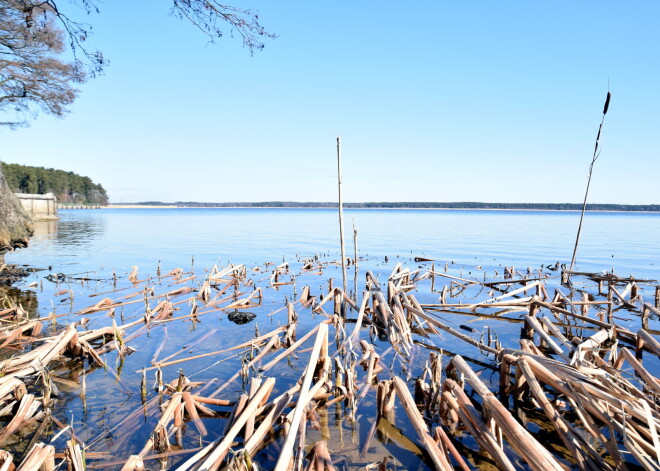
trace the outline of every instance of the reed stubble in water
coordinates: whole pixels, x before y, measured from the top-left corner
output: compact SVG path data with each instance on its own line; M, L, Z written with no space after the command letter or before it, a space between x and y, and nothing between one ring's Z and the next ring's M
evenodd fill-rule
M0 334L12 354L0 362L0 410L16 410L14 416L0 419L0 433L10 440L21 440L23 429L47 421L52 409L53 431L79 438L70 445L39 431L30 439L43 451L45 471L52 471L64 452L72 469L110 469L143 470L146 462L162 458L161 469L290 469L333 469L341 460L353 467L368 460L381 469L473 469L492 459L500 469L516 470L523 459L532 470L563 469L564 463L586 471L621 469L635 460L651 467L660 456L656 441L659 426L657 365L660 344L651 333L637 327L639 311L657 312L641 296L656 291L657 281L618 277L603 273L575 274L588 297L576 291L564 294L550 271L520 273L508 268L508 277L482 281L458 276L461 266L440 274L429 261L416 257L413 264L401 261L390 271L367 272L367 285L358 304L337 286L319 300L307 284L297 297L273 276L257 279L265 269L240 266L206 272L203 281L185 277L179 269L155 281L146 277L135 285L124 276L114 292L95 293L116 297L106 302L69 313L77 321L84 310L92 319L42 335L36 326L49 318L31 319L16 306L0 311ZM76 415L76 432L57 421L72 403L63 396L85 395L80 379L87 378L91 418L107 398L97 391L106 384L104 371L113 357L130 367L112 374L135 394L130 408L97 425ZM316 278L327 270L339 271L336 261L318 263L312 258L278 266L280 275L295 273L301 283L324 284ZM270 332L261 335L227 322L228 312L253 309L262 328L272 318ZM70 390L60 398L40 389L42 382L24 381L45 371ZM151 368L163 368L156 392L146 389L144 360L151 358ZM113 326L105 313L124 304L131 323ZM345 441L343 420L356 430L371 422L370 432ZM438 296L428 291L433 282L448 288L442 303L426 303ZM503 336L504 348L489 331L513 325L514 336ZM157 332L167 325L180 333L164 342ZM595 309L615 309L618 315L598 320ZM15 463L29 459L28 446L14 455ZM180 312L193 298L200 307L194 313ZM208 329L186 337L185 325ZM143 310L156 303L168 309L152 308L152 316L143 316ZM334 409L336 427L322 420ZM210 365L198 360L228 353ZM186 370L198 370L186 377L179 369L185 361ZM106 325L91 331L84 327L105 321ZM365 458L353 455L358 441ZM515 416L525 413L529 417L520 424ZM606 282L610 294L595 288ZM100 369L82 371L86 362ZM627 312L626 325L615 324ZM45 438L56 447L37 443ZM634 379L623 366L638 374Z

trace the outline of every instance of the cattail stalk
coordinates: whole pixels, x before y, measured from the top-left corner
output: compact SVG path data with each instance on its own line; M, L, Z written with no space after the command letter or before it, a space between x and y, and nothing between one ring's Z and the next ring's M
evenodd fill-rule
M338 172L338 192L339 214L340 243L341 249L341 260L343 280L343 291L347 293L346 259L344 238L343 217L342 187L341 157L341 150L340 137L337 137L337 150Z
M569 270L572 271L574 264L584 216L586 209L588 193L594 165L600 154L600 138L605 116L609 107L611 97L611 93L608 91L603 111L602 119L598 130L592 160L589 169L589 173L587 185L579 224L575 243L571 262Z

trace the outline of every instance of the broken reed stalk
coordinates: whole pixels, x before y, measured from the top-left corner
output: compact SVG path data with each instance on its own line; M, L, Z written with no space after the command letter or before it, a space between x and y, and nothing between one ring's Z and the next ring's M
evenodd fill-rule
M581 297L556 291L552 300L544 289L543 277L481 282L446 275L444 291L491 288L488 299L478 304L420 304L411 292L426 276L397 264L382 290L372 272L367 272L367 287L360 306L336 286L317 304L307 285L298 300L270 313L287 313L289 324L223 352L247 346L261 349L244 368L257 367L263 356L270 362L260 368L261 374L292 354L313 351L301 379L285 393L267 404L269 391L259 403L253 403L260 382L252 378L249 391L237 401L200 396L203 390L217 384L213 379L194 394L190 391L203 383L171 383L159 388L162 394L146 402L116 426L91 442L95 445L112 431L115 450L124 449L141 416L161 416L147 447L126 462L122 470L139 471L147 460L200 451L179 469L251 469L249 458L266 445L277 447L283 470L293 461L302 470L305 452L312 445L304 432L310 420L314 427L317 412L341 401L347 401L346 414L353 422L361 399L376 392L379 412L362 449L367 454L377 430L401 447L421 456L421 448L394 428L394 390L437 469L451 469L452 459L465 471L470 470L441 429L431 429L425 419L439 413L442 423L453 430L462 425L473 437L481 452L490 454L499 469L515 470L521 457L530 463L530 469L556 469L541 449L523 431L529 427L515 424L515 414L505 413L511 394L545 413L540 420L555 428L567 451L546 448L563 465L566 460L584 471L625 471L625 452L650 468L660 456L660 415L656 412L660 383L653 374L655 358L648 355L644 365L641 361L642 350L660 356L660 345L653 330L633 332L614 323L619 318L610 313L609 321L593 319L587 309L610 307L648 316L660 313L657 308L637 297L636 279L566 271L609 286L609 301L605 301L602 285L593 301L585 290ZM41 421L41 427L25 450L31 449L52 419L42 420L42 401L18 377L42 373L45 365L55 371L52 381L78 388L77 382L56 376L71 358L87 356L100 367L104 363L96 355L114 345L125 344L154 325L191 316L151 321L127 336L111 327L79 333L74 325L51 337L39 337L40 346L0 362L0 411L15 410L15 416L0 427L0 439L12 444L29 427ZM413 398L406 379L392 378L387 395L382 380L375 392L372 384L381 370L392 374L397 357L403 364L412 366L416 358L419 337L439 336L442 329L462 342L501 359L500 389L505 400L501 405L475 372L458 355L452 362L443 383L440 360L429 367L431 387L421 378ZM522 321L532 337L521 339L522 349L501 349L498 344L470 337L444 324L454 322L429 311L433 308L490 309L508 306L530 309ZM324 313L322 306L333 301L338 306L345 302L358 314L351 333L339 319L316 319L317 324L296 342L292 323L307 310ZM203 404L234 408L223 435L206 447L174 451L189 429L207 436L206 419L225 417L227 412L211 410ZM216 270L207 277L219 292L211 303L238 302L243 309L260 291L237 301L244 278L229 282ZM381 353L379 345L360 340L364 324L376 320L383 325L391 347ZM0 344L13 349L30 330L30 322L0 328ZM162 339L153 360L161 367L213 335L213 328L168 357L158 360L167 343ZM306 456L307 470L329 469L332 464L329 454L321 448ZM335 338L335 389L328 379L331 364L327 341L329 328L341 333ZM154 318L177 304L165 299L151 311ZM89 451L85 456L88 460L104 460L108 452ZM364 352L360 362L366 373L356 371L358 341ZM379 361L392 351L396 355L390 368ZM317 336L313 349L298 351L312 336ZM567 325L582 329L579 336L559 329ZM101 461L91 465L94 469L122 463ZM173 364L220 353L216 351L169 363ZM115 340L93 348L94 341L115 336ZM236 292L224 301L217 299L233 286ZM283 331L288 348L276 351ZM74 437L71 430L53 418L53 423ZM149 294L149 300L181 292L177 290L161 295ZM140 320L120 327L121 331L144 322ZM238 373L215 392L224 391ZM172 398L158 411L165 394ZM34 468L19 466L17 471L40 468L36 460ZM295 302L302 306L299 314L292 311ZM275 269L281 276L285 271L284 264ZM242 442L243 450L230 450ZM46 458L52 451L38 450ZM427 405L425 413L416 402ZM4 469L0 450L0 471ZM540 349L533 341L539 337ZM617 342L630 344L626 349ZM623 436L618 442L610 437Z
M235 438L251 416L255 413L258 408L265 403L274 386L275 378L267 378L246 405L243 411L231 427L209 454L205 457L205 461L201 465L201 469L217 469L217 465L219 465L227 454Z
M343 220L342 184L341 159L341 150L340 137L337 137L337 151L338 173L338 195L339 217L340 243L341 255L341 261L343 281L343 291L347 292L346 260L345 251Z
M354 219L352 220L353 230L354 254L354 262L353 262L356 268L357 268L359 263L358 258L358 231L356 227L355 226L355 221Z
M398 377L394 375L393 380L394 387L400 399L401 403L413 426L435 466L437 470L445 471L449 471L453 469L446 454L441 450L435 441L428 432L428 428L422 416L417 407L413 398L404 381Z
M450 362L450 368L462 374L465 380L482 399L482 408L501 430L511 446L528 464L534 471L545 471L550 470L563 471L562 466L548 450L544 447L518 422L514 418L507 409L495 396L468 365L460 355L455 355Z
M567 449L576 461L580 469L586 471L594 471L604 469L611 469L600 456L579 434L575 433L574 429L558 411L547 398L533 372L527 363L525 357L519 357L517 363L517 365L526 380L531 393L557 431L560 439L562 440Z
M457 418L463 423L482 449L488 452L499 468L506 471L515 471L516 469L508 458L494 434L484 421L478 411L471 402L461 386L457 384L454 380L447 378L443 385L442 401L449 406Z
M582 225L584 216L586 209L588 193L594 165L600 154L600 137L605 117L608 110L611 97L611 93L608 91L603 111L601 123L600 123L597 135L592 160L589 169L589 173L580 220L570 266L569 270L573 270Z
M294 409L289 431L281 448L281 451L277 463L275 467L275 471L284 471L290 469L291 462L293 458L293 448L297 433L307 404L312 398L311 387L318 359L327 357L328 340L328 324L320 324L315 343L303 379L298 400Z

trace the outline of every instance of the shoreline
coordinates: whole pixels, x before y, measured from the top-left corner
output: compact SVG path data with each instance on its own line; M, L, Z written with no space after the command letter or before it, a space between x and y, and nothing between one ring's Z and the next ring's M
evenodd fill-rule
M188 206L166 205L115 204L111 205L99 206L98 209L210 209L224 209L228 210L235 209L252 209L256 210L267 209L293 210L308 209L312 209L336 211L338 207L314 206L288 206L284 207L280 206ZM533 208L448 208L439 207L435 208L429 207L424 208L408 207L402 206L400 207L344 207L343 210L413 210L436 211L520 211L543 212L581 212L581 209L555 209ZM638 210L612 209L587 209L585 212L627 213L660 214L660 211ZM75 208L59 208L62 209L77 209Z

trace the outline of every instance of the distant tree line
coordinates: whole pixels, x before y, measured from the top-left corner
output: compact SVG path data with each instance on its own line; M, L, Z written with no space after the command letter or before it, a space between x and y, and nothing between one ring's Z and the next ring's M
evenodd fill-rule
M473 202L368 202L364 203L344 203L344 207L357 209L364 208L387 208L426 209L493 209L516 210L573 210L578 211L582 209L582 205L578 203L495 203ZM179 207L208 207L229 208L233 207L248 208L337 208L338 204L334 202L302 202L280 201L254 202L233 202L221 203L199 202L188 202L178 201L173 204ZM656 212L660 211L660 204L588 204L587 209L593 211L645 211ZM137 204L155 206L172 204L155 201L137 203Z
M54 193L60 203L65 203L99 205L104 205L108 203L108 199L106 191L100 184L96 184L88 177L57 169L2 163L2 171L9 187L15 192L37 194Z

